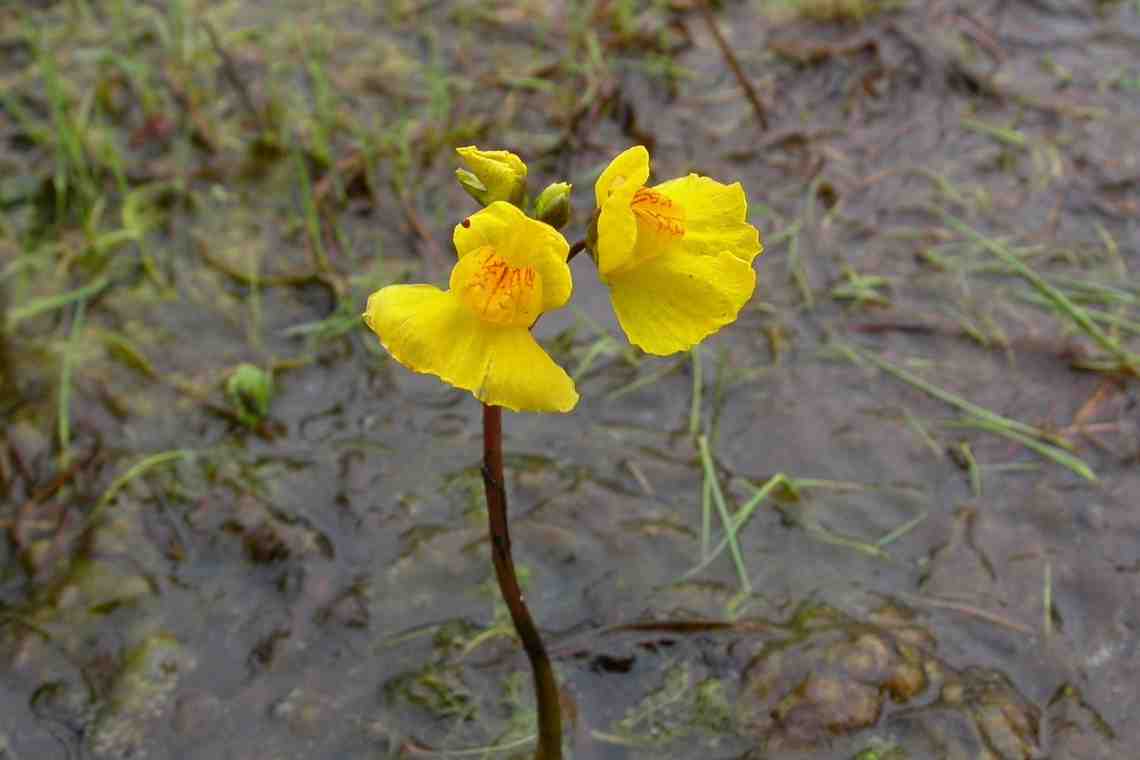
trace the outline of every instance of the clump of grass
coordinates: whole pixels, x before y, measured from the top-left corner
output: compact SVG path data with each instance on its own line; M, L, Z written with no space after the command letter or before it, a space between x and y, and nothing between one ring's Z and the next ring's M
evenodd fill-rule
M777 13L784 13L813 22L836 23L858 23L880 13L901 9L907 5L906 0L769 0L766 5Z
M830 294L834 300L852 303L855 307L874 306L891 306L891 301L888 295L880 292L880 288L890 288L890 282L887 278L876 275L864 275L846 266L842 280L831 289Z
M1111 368L1135 376L1140 374L1140 356L1129 352L1119 341L1102 331L1091 316L1084 309L1022 261L999 241L985 237L961 221L947 214L945 218L948 226L982 246L1025 280L1053 309L1059 318L1069 322L1086 335L1117 361Z
M700 562L684 574L683 579L689 579L703 571L728 548L737 574L741 597L749 595L752 589L738 537L739 533L760 506L771 497L786 495L798 502L802 493L811 490L837 491L841 492L870 490L876 486L864 484L805 478L796 479L779 472L760 485L744 481L753 494L746 503L731 513L717 476L715 462L706 437L702 435L697 439L703 473ZM907 534L927 518L925 511L895 528L876 540L868 541L834 532L822 524L808 509L785 508L776 503L777 509L815 540L855 551L882 560L891 559L885 547ZM723 536L716 546L711 548L712 515L714 507L722 520Z
M838 346L858 363L868 362L898 379L957 409L966 415L963 421L949 424L973 428L1002 436L1017 442L1043 456L1066 467L1087 480L1093 481L1097 480L1095 473L1085 462L1068 451L1073 446L1063 438L1047 431L1001 415L971 402L873 354L859 351L849 346Z

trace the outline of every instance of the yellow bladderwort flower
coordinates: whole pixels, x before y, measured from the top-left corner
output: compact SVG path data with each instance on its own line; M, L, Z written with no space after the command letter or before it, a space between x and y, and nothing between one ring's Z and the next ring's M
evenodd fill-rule
M616 315L630 342L651 354L666 355L690 348L734 319L752 294L757 280L751 263L763 250L758 230L746 222L747 201L740 183L727 185L693 173L649 188L645 186L649 173L649 153L643 146L634 146L616 157L599 177L595 189L598 212L595 251L600 277L609 286Z
M455 387L471 391L481 402L518 411L569 412L579 399L572 380L538 344L529 329L542 313L564 306L572 292L572 279L566 260L570 249L564 237L550 226L530 218L510 203L495 202L456 226L453 237L460 261L453 267L447 292L430 285L392 285L370 295L363 319L397 361L414 371L436 375Z
M524 162L515 154L505 150L482 150L474 146L459 147L455 150L467 168L456 170L456 176L461 185L475 200L484 205L488 205L496 201L506 201L519 206L524 196L528 171Z

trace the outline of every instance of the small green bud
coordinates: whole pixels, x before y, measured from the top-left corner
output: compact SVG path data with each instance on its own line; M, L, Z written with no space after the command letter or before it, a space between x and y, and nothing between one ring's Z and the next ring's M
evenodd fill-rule
M570 201L572 184L564 182L555 182L546 187L539 195L535 202L535 217L539 220L548 224L556 229L560 229L566 225L570 218L571 208Z
M481 150L474 146L468 146L455 149L467 168L455 171L457 179L463 188L477 201L485 206L497 201L506 201L518 206L524 197L527 175L527 167L517 155L505 150Z
M254 426L268 415L270 401L274 392L272 375L251 364L243 363L236 368L227 380L226 392L241 422L248 426Z

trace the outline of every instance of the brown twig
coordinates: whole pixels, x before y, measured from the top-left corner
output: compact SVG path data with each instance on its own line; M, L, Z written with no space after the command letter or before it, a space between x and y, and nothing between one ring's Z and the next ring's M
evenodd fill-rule
M221 59L223 74L236 91L243 106L250 115L260 132L266 132L266 124L232 58L224 47L212 24L204 18L201 22L205 29L215 51Z
M500 407L483 404L484 454L483 476L486 494L493 564L501 593L531 664L538 710L538 745L534 760L561 760L562 727L558 688L549 659L538 631L531 617L518 583L512 558L507 516L507 503L504 483L501 422L502 412Z
M1089 399L1085 401L1073 417L1072 428L1079 429L1085 427L1090 422L1102 405L1120 392L1120 385L1113 380L1105 379L1100 384Z
M719 28L716 22L707 0L701 0L697 6L725 59L752 106L763 130L768 129L768 121L765 108L754 89L749 79L741 67L734 53Z

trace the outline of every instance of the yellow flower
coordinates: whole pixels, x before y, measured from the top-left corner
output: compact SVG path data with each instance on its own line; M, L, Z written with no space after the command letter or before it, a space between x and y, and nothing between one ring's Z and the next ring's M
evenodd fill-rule
M495 201L506 201L518 205L523 200L528 170L524 162L515 154L505 150L481 150L474 146L467 146L455 149L467 169L456 169L457 179L467 192L480 203L488 205Z
M569 247L564 237L550 226L527 217L517 207L505 202L495 202L457 225L453 237L459 259L452 271L447 292L430 285L390 285L370 295L363 319L395 359L413 371L435 375L455 387L471 391L481 402L518 411L570 411L579 399L572 380L537 343L529 329L542 313L563 306L571 296L572 282L567 260Z
M598 208L596 254L600 277L609 286L617 318L631 342L651 354L666 355L690 348L735 319L754 290L756 278L751 262L763 251L758 230L746 222L747 201L740 183L727 185L693 173L649 188L645 186L649 173L649 154L643 146L634 146L616 157L600 176L595 187Z

